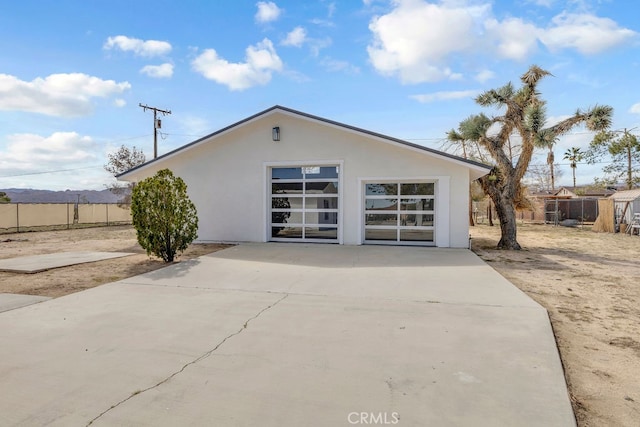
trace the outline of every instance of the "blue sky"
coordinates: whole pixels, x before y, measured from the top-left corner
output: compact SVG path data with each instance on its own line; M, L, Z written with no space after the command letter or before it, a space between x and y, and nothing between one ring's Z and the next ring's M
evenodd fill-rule
M101 189L111 178L102 168L107 154L122 145L141 147L150 159L153 154L153 115L137 106L141 103L173 111L163 119L159 149L160 155L241 119L277 104L439 149L443 147L445 133L469 115L482 111L472 100L479 92L514 81L534 62L554 74L539 86L547 102L551 122L598 103L614 106L614 129L640 127L640 25L635 2L606 0L436 1L413 0L219 1L55 1L2 2L0 6L0 188ZM586 148L592 136L581 128L562 138L555 151L564 172L559 184L571 184L571 170L561 156L571 145ZM577 170L578 183L586 184L601 173L601 165L580 165ZM543 151L533 161L544 162Z

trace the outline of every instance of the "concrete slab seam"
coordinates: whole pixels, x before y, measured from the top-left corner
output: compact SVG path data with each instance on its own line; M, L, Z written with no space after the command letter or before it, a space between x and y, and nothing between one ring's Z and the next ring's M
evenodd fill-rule
M289 296L287 293L284 296L273 303L262 309L258 313L246 320L240 329L233 333L227 336L222 340L213 348L209 350L197 358L185 364L178 370L154 385L133 393L126 398L116 403L89 421L86 426L87 427L91 425L107 413L136 396L156 388L166 383L176 376L183 372L187 368L210 356L223 345L226 341L243 332L248 327L249 323L261 316L265 312L273 308Z
M123 285L166 287L174 288L193 289L220 292L236 292L266 294L283 294L304 297L304 296L317 297L336 298L332 295L314 293L303 293L291 292L290 290L293 285L287 291L265 290L246 289L236 288L213 288L198 286L188 286L172 284L168 285L164 284L149 283L128 281L126 279L116 283ZM438 304L460 306L474 306L496 308L516 308L548 311L542 307L534 307L523 305L512 305L496 304L478 303L456 302L433 300L407 299L395 298L369 297L368 300L381 300L399 302L409 302L427 304ZM351 298L348 296L342 295L343 298Z

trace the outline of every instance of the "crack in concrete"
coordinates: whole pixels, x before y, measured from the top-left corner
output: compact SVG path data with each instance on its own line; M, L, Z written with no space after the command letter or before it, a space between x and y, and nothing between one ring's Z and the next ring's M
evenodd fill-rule
M259 312L245 321L241 328L235 332L227 336L214 347L197 358L185 364L180 369L154 385L141 390L136 391L126 398L116 403L89 421L85 426L88 427L107 413L136 396L158 387L166 383L181 373L185 371L186 368L199 362L208 357L221 347L226 341L241 333L247 328L249 323L259 317L265 312L273 308L289 296L289 294L285 294L284 296L268 306L259 311Z

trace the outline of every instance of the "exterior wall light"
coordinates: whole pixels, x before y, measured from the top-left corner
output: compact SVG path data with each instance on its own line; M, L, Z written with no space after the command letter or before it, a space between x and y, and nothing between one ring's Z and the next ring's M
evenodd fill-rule
M280 127L277 126L272 128L272 140L275 141L280 141Z

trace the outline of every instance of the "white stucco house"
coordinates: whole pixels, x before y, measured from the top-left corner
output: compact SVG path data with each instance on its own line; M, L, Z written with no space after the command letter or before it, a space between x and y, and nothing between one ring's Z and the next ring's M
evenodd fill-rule
M198 242L263 242L274 241L332 243L354 245L369 244L420 245L443 247L468 247L469 229L468 223L469 183L489 172L489 166L401 140L280 106L274 106L121 174L119 180L138 182L167 167L187 183L189 196L197 207L199 221Z

